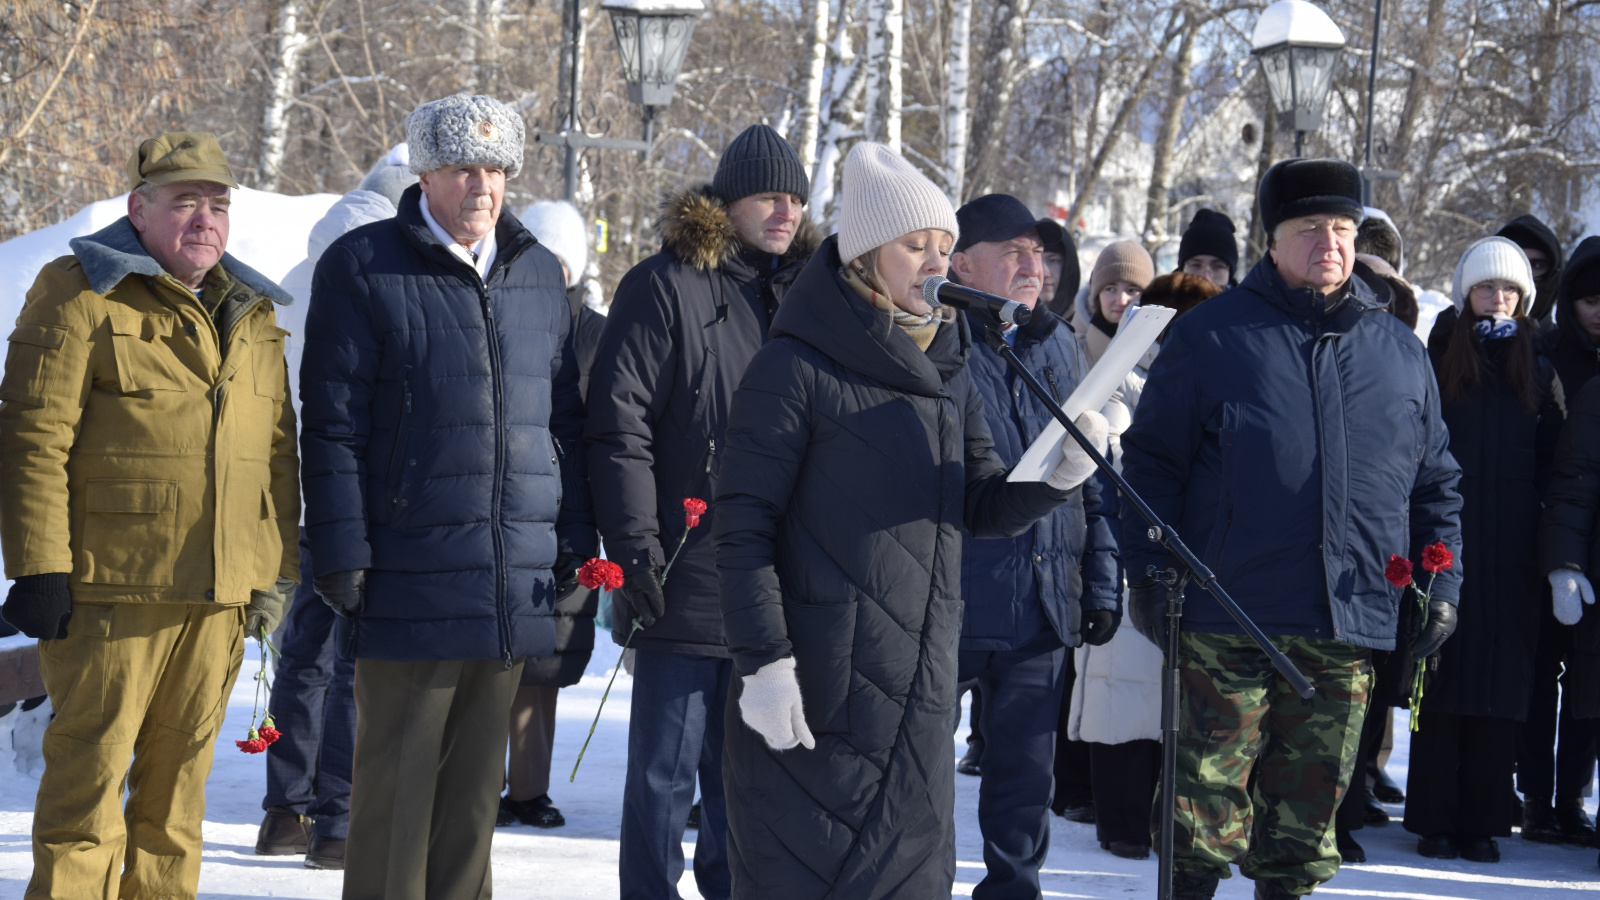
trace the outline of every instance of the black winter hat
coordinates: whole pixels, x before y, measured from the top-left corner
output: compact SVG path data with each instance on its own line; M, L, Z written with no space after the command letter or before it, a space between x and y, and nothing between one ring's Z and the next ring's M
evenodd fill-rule
M1043 298L1054 312L1060 303L1070 310L1074 298L1081 285L1081 268L1074 239L1064 227L1053 219L1047 217L1037 220L1036 227L1043 251L1059 253L1063 259L1062 272L1053 298Z
M1512 219L1495 234L1509 239L1525 250L1529 249L1542 250L1549 258L1549 266L1543 274L1535 277L1536 295L1529 317L1537 321L1548 321L1550 312L1557 300L1562 282L1564 257L1560 240L1549 226L1533 215L1523 215Z
M1007 241L1037 227L1037 220L1020 200L1010 195L993 193L972 200L955 212L961 235L953 249L958 252L978 243Z
M1177 265L1180 271L1189 258L1199 255L1210 255L1222 260L1229 266L1230 278L1238 272L1238 251L1235 225L1229 216L1217 211L1203 208L1198 210L1181 237Z
M1592 296L1600 296L1600 236L1591 236L1584 239L1575 250L1563 276L1560 288L1560 298L1564 308L1580 299Z
M1361 201L1361 178L1355 167L1341 160L1328 158L1314 159L1293 158L1274 164L1262 178L1258 192L1258 198L1264 230L1269 239L1278 225L1287 220L1309 215L1330 214L1346 216L1358 224L1364 219L1364 206Z
M728 204L753 194L773 192L789 193L800 197L803 204L809 197L809 180L805 169L791 145L769 126L757 124L746 129L733 139L724 150L712 182L712 192Z

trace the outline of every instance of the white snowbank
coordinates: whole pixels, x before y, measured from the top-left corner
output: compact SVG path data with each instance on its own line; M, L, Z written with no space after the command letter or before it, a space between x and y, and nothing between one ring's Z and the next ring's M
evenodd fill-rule
M629 10L645 13L699 13L705 9L701 0L605 0L601 8Z

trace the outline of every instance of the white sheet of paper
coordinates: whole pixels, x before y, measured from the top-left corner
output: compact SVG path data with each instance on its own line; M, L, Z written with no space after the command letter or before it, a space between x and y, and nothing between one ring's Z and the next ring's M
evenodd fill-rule
M1136 306L1127 310L1124 320L1102 356L1061 407L1073 422L1085 411L1102 409L1175 315L1175 309L1159 306ZM1008 475L1008 481L1045 481L1058 465L1063 457L1064 442L1070 439L1060 422L1053 419Z

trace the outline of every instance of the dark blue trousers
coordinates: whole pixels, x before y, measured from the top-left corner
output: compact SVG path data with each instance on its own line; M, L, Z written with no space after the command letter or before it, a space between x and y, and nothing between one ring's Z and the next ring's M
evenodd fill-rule
M267 752L267 788L262 807L282 806L313 819L313 832L326 838L345 839L347 834L356 728L356 709L354 699L355 660L339 659L334 635L336 615L311 588L311 553L301 530L301 581L289 610L279 646L280 655L268 707L282 736Z
M983 698L980 723L983 735L978 816L984 846L985 878L973 889L973 900L1036 900L1041 894L1039 871L1048 853L1050 806L1053 793L1056 733L1065 675L1066 650L1049 629L1020 649L1005 651L960 651L958 681L976 681Z
M677 884L685 868L682 843L698 775L701 794L701 815L694 856L696 886L706 900L728 900L731 886L726 847L726 817L721 766L725 710L733 665L730 659L685 656L636 648L620 843L619 872L621 900L680 900Z

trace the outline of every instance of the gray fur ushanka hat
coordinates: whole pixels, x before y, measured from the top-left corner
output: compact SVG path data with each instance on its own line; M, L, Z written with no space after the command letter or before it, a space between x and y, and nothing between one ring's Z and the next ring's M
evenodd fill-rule
M502 102L485 95L458 94L420 105L406 117L406 129L410 155L409 166L413 173L420 174L453 165L483 165L500 167L510 179L520 171L525 145L525 126L519 116Z

